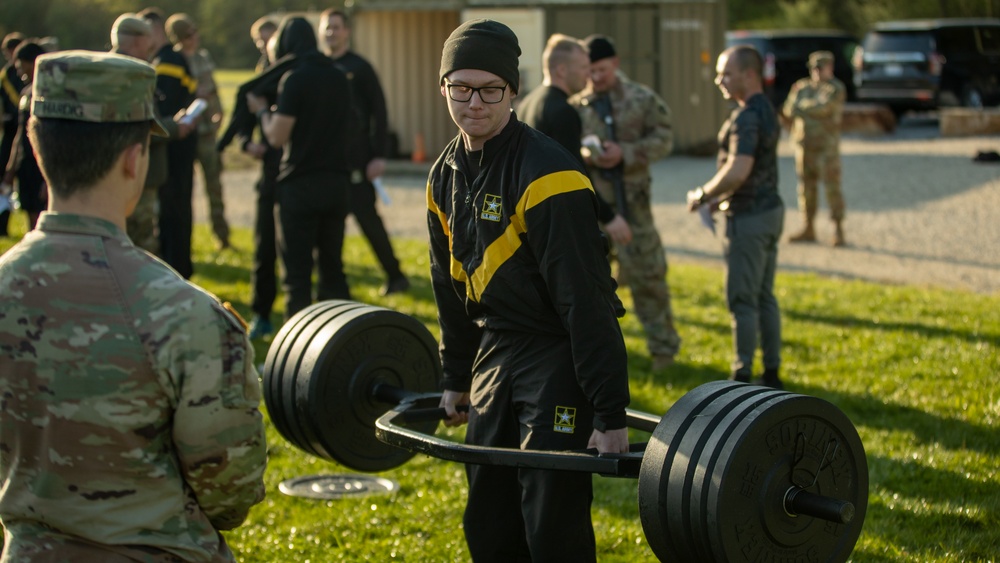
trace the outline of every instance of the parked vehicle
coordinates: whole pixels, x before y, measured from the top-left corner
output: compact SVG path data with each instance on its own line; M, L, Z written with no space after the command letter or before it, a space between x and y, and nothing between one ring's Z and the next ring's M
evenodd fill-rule
M965 18L961 19L909 20L877 23L866 35L854 61L858 100L888 104L897 115L912 109L936 109L943 106L982 107L1000 102L1000 18Z
M807 64L810 53L820 50L832 51L835 56L834 75L846 85L848 100L855 100L855 91L851 61L855 50L859 45L857 38L848 33L836 30L733 30L726 33L726 47L743 44L748 44L756 48L764 59L763 73L765 92L775 106L780 107L794 82L809 75Z

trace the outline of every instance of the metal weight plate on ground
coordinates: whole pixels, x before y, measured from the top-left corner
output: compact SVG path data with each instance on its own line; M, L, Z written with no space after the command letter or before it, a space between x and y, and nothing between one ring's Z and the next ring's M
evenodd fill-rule
M413 457L414 453L382 443L375 436L375 420L396 405L377 401L371 393L376 384L385 383L415 393L438 391L441 372L436 340L419 321L401 313L369 305L350 307L332 305L318 316L310 307L296 315L311 315L311 321L302 324L287 346L283 343L285 358L280 385L265 385L264 392L282 395L270 399L282 413L292 431L292 436L282 435L295 445L308 452L359 471L380 471L394 468ZM439 421L435 420L413 425L420 432L433 432Z
M283 481L279 483L279 491L286 495L304 498L327 500L332 499L355 498L393 493L399 489L399 485L396 481L376 476L352 474L336 474L334 475L322 475L304 476Z
M833 405L821 399L730 382L715 382L700 386L683 397L664 416L651 437L644 456L639 479L639 511L646 538L657 557L663 561L798 560L817 561L847 561L859 536L867 507L868 477L864 448L850 420ZM790 515L782 503L791 487L854 504L854 518L845 524L801 514Z
M339 311L365 306L354 301L332 300L316 303L304 309L285 322L272 341L267 354L262 375L264 400L269 416L279 433L293 444L313 455L319 455L310 449L295 415L296 410L292 401L292 395L300 358L292 353L300 339L305 341Z

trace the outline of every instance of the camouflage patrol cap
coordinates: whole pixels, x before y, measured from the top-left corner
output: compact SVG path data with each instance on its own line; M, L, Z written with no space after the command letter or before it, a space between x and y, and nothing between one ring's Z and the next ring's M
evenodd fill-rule
M34 80L32 86L32 100L31 115L40 118L55 118L100 123L150 122L153 134L166 137L167 133L156 119L153 102L155 71L149 64L128 56L80 50L71 50L42 55L36 60Z
M827 64L832 64L834 61L834 56L832 52L828 51L815 51L809 55L808 64L808 68L815 68Z

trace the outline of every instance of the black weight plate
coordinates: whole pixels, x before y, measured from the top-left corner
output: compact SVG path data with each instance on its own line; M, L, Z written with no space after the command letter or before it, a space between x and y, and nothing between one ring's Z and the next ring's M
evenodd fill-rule
M306 312L304 322L300 323L298 333L289 335L290 339L286 345L287 357L280 393L282 409L287 414L290 433L297 445L306 452L321 457L325 457L313 447L312 433L309 429L311 425L299 401L306 400L299 398L296 394L297 385L304 378L307 382L311 375L309 369L302 367L304 356L317 338L322 338L321 343L325 342L326 336L318 336L324 328L333 323L342 315L349 311L367 307L367 305L356 302L339 300L318 303L300 312Z
M262 374L262 385L264 402L272 422L279 434L297 446L301 447L294 438L292 434L288 417L293 416L293 412L282 407L282 388L288 356L288 351L292 343L308 320L324 309L314 305L295 315L282 325L268 349ZM294 377L294 373L289 373L289 377Z
M288 418L294 413L282 407L282 389L289 349L297 336L308 321L326 308L326 303L311 306L297 314L283 324L269 346L261 375L264 402L271 420L279 434L297 446L290 429ZM289 372L289 377L294 377L294 373Z
M316 333L307 349L303 351L294 393L295 401L307 440L317 454L358 471L381 471L397 467L415 455L409 451L385 444L375 438L375 420L394 406L376 401L371 393L376 383L385 383L416 393L437 391L442 375L436 340L418 320L401 313L378 307L367 306L343 312ZM432 434L438 424L437 420L411 426L418 431Z
M686 394L664 415L651 436L641 463L638 491L640 517L646 538L657 557L663 561L697 561L703 554L703 546L694 539L704 533L702 523L691 519L691 491L698 468L690 456L700 455L710 437L719 425L725 422L728 400L719 401L733 393L762 392L764 388L719 381L702 385Z
M716 561L712 551L710 518L714 516L714 506L709 504L709 498L718 485L715 471L719 464L726 440L749 418L755 416L755 410L763 408L768 403L779 399L788 394L764 387L741 385L736 385L725 394L715 399L719 415L713 431L702 438L702 448L696 455L692 455L690 487L690 492L686 508L688 516L695 526L696 532L692 539L701 561Z
M294 412L295 430L303 450L315 456L330 460L335 460L327 452L316 448L318 431L310 409L314 396L308 393L309 386L313 383L317 350L321 352L330 345L330 341L345 324L345 315L353 311L367 311L374 306L355 302L344 302L352 305L333 307L310 320L303 333L291 346L289 354L293 361L294 378L285 378L283 392L283 403L289 412ZM306 388L307 392L299 391L302 387Z
M351 301L325 301L308 306L285 322L275 337L268 351L262 376L265 405L276 428L281 435L295 446L315 455L310 449L301 430L301 424L296 418L297 411L292 400L294 385L300 359L296 349L311 341L313 334L326 322L321 319L336 315L338 310L362 307L363 304ZM318 327L314 322L317 318L321 318Z
M672 407L655 430L644 455L639 481L639 511L647 541L659 559L663 561L792 560L846 561L859 535L867 503L867 468L863 448L852 424L837 408L820 399L731 382L712 382L691 391ZM791 470L796 467L796 484L811 485L823 454L813 442L829 443L830 436L840 445L830 467L820 471L811 492L853 502L857 511L854 520L846 527L803 515L793 517L784 512L782 501L792 483ZM802 434L800 441L788 436Z
M868 469L863 445L852 422L831 403L815 397L790 394L760 404L751 416L744 418L720 448L719 460L710 477L718 485L710 488L706 504L709 542L716 560L799 560L841 562L848 560L860 535L867 509L868 493ZM848 524L835 523L806 515L792 516L785 512L783 501L788 489L798 483L812 493L852 503L856 512Z

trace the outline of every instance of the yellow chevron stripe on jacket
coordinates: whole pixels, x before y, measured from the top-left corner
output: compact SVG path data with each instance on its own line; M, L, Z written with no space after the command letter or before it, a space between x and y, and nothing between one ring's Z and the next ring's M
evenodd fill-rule
M530 184L516 205L515 212L503 234L491 243L484 252L482 261L471 277L465 270L461 262L455 259L452 251L453 241L446 215L433 200L430 185L427 191L427 199L428 209L437 216L442 226L443 232L448 239L450 260L449 269L452 278L465 284L468 298L475 302L479 302L481 296L497 271L517 250L521 245L520 235L527 232L527 227L525 217L528 210L542 203L553 196L582 189L594 190L588 177L577 171L565 170L543 176Z
M196 91L198 81L187 74L186 70L182 66L166 63L158 63L155 69L156 74L167 76L178 79L185 88L192 94Z
M527 232L526 211L544 202L550 197L582 189L593 190L590 180L578 171L564 170L543 176L530 184L516 205L516 210L503 234L491 243L484 252L482 261L471 277L471 288L467 285L467 295L474 301L478 302L483 293L498 270L518 249L521 245L520 235Z
M468 278L460 262L454 259L452 249L453 241L447 216L437 205L432 196L431 184L428 182L426 193L427 204L429 211L436 215L442 227L443 234L447 237L449 245L450 264L449 265L450 275L456 280L467 284Z

